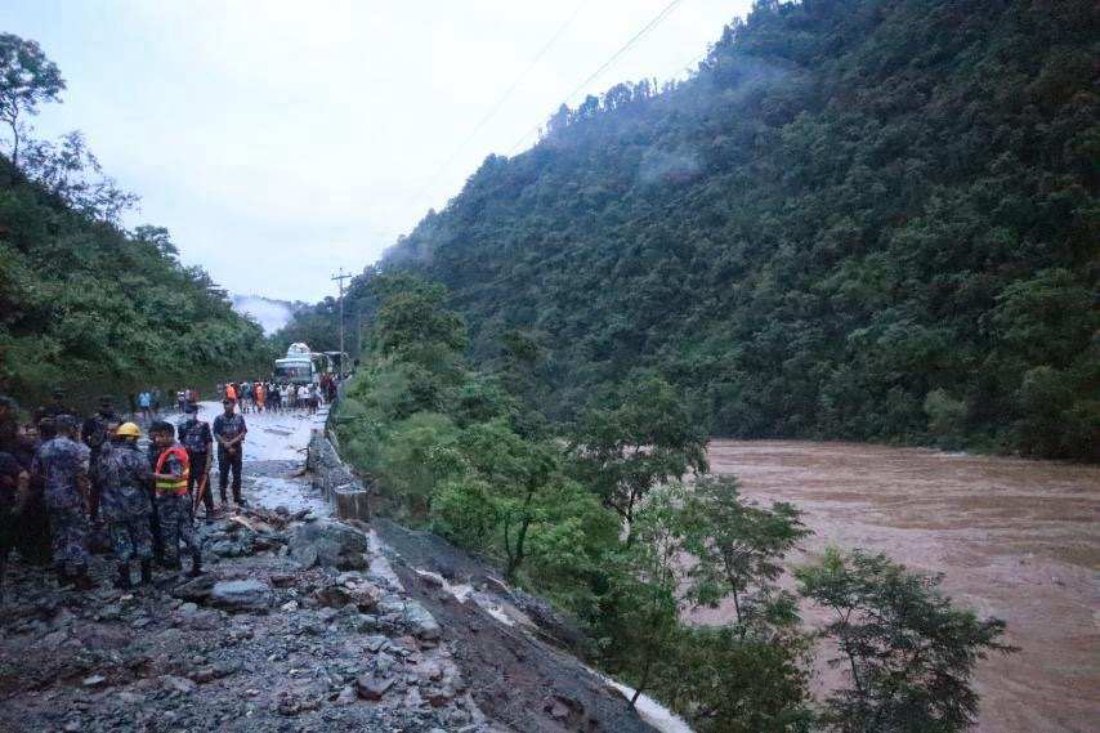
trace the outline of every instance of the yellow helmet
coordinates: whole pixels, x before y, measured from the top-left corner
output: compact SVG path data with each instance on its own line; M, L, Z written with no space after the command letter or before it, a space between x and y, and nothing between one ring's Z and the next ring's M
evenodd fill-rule
M136 438L140 437L141 433L139 426L132 422L126 422L119 426L116 434L121 437L129 437Z

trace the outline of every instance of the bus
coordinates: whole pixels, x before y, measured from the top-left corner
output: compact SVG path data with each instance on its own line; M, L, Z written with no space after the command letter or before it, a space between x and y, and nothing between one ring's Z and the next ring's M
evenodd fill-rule
M273 378L276 383L303 384L318 384L325 373L336 374L345 372L348 359L347 355L337 351L327 352L313 352L306 343L293 343L288 349L285 357L275 360Z

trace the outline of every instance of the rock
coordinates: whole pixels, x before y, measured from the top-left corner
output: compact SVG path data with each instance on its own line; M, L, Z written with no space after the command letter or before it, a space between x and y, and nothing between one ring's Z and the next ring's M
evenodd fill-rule
M189 694L193 692L197 689L197 683L190 679L171 675L164 675L160 677L161 681L166 688L184 694Z
M245 580L220 581L214 584L210 596L210 604L233 612L266 611L272 604L272 592L270 586L260 580L249 579Z
M449 703L455 696L455 692L449 688L444 686L431 688L426 694L426 698L433 707L441 707Z
M270 576L270 583L276 588L287 588L292 586L296 583L297 577L294 573L275 573Z
M172 595L183 600L199 603L205 602L209 597L217 578L210 575L204 575L178 586L171 591Z
M366 700L377 701L381 699L394 683L395 679L391 678L378 679L370 675L361 675L356 682L356 688L359 696Z
M441 637L441 628L432 615L417 601L410 599L406 605L405 612L405 621L413 634L420 639L427 641L435 641Z
M311 567L315 564L340 570L359 570L368 568L369 541L366 534L349 526L330 521L320 521L299 526L292 537L289 544L291 556L305 567Z
M322 609L318 612L318 616L322 622L328 623L338 616L339 612L336 608L327 607Z
M82 684L86 687L96 687L100 686L108 679L102 675L93 675L83 679Z
M181 614L185 615L189 615L195 613L198 609L198 605L193 602L188 602L181 605L178 610Z
M334 701L334 704L340 706L344 706L352 704L357 700L357 693L355 687L348 686L343 688Z
M364 645L370 652L377 653L388 641L387 637L380 635L374 635L366 637Z
M280 607L281 610L285 612L295 612L299 610L299 603L295 600L291 600Z

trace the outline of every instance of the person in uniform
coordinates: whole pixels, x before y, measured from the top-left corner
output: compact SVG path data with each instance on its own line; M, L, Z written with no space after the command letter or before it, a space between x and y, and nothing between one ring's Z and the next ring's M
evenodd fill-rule
M29 488L29 472L19 463L14 455L5 451L0 451L0 602L4 599L4 583L8 556L16 541L17 521Z
M118 577L115 584L118 589L132 588L130 564L134 559L140 563L141 583L150 583L152 576L153 538L149 519L153 511L147 487L151 474L147 461L138 448L137 441L141 434L138 426L131 421L120 425L112 440L112 447L101 460L100 473L103 483L103 492L101 498L101 515L107 524L112 550L118 564Z
M230 470L233 474L232 488L234 501L239 507L244 505L241 495L242 480L241 476L242 466L243 442L247 432L247 428L244 417L234 412L234 402L228 399L223 400L224 413L215 418L212 432L218 443L219 487L222 506L228 502L226 493Z
M81 438L90 450L90 471L89 476L91 481L90 504L91 517L93 521L98 520L99 496L101 492L101 483L97 476L100 455L106 446L109 451L110 435L111 429L121 425L122 421L113 408L113 399L109 396L102 396L99 401L100 406L98 412L85 420L81 432Z
M190 471L187 491L193 496L192 500L196 510L199 499L195 497L196 485L202 494L201 500L205 508L205 515L208 520L212 518L214 511L213 493L208 485L208 478L213 440L210 424L197 418L199 406L193 402L187 404L184 409L187 416L178 426L178 435L180 443L186 448L190 461Z
M88 510L90 448L76 440L77 432L77 419L69 415L60 415L55 420L57 435L40 447L33 460L31 473L41 478L51 533L52 559L62 585L72 584L81 590L89 590L95 586L87 574L89 555L86 544L89 529Z
M155 506L166 567L177 570L181 569L180 548L181 542L190 553L192 561L191 576L201 575L201 550L194 530L192 501L187 489L190 470L190 463L186 449L175 440L175 427L166 421L155 421L149 430L159 453L152 476L155 486Z

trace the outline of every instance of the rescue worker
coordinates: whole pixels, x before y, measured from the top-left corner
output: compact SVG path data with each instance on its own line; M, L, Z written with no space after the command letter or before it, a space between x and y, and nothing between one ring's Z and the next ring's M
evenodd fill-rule
M77 441L77 419L70 415L60 415L54 420L58 435L42 445L33 459L31 474L40 477L44 488L45 502L50 524L53 562L61 585L74 584L79 590L88 590L95 586L87 574L89 556L86 546L89 525L87 509L90 487L89 474L90 448Z
M16 418L17 404L13 399L5 395L0 395L0 450L11 452L15 449L18 443L18 423Z
M234 501L239 507L244 505L241 495L241 477L243 448L242 444L247 433L247 427L243 416L234 412L234 401L227 398L223 401L224 413L216 417L213 424L213 434L218 443L219 487L222 506L227 504L226 491L230 470L233 474L232 488Z
M51 395L51 402L39 408L36 412L36 421L46 417L54 418L62 414L75 414L75 411L67 407L63 402L65 394L63 390L59 389L54 389Z
M149 467L137 444L141 434L138 426L131 421L120 425L113 438L111 450L105 453L101 465L101 477L103 481L103 493L101 499L101 514L107 523L112 550L118 564L118 577L115 582L115 588L128 589L132 587L130 568L131 560L139 561L142 584L150 583L152 579L153 540L149 519L153 509L147 489L151 474Z
M29 486L29 473L10 452L0 451L0 602L4 597L4 584L8 554L16 543L18 518L27 495Z
M155 509L158 519L164 555L165 566L179 571L182 566L180 559L180 542L189 550L192 560L191 577L201 574L201 553L193 524L193 509L191 499L187 491L190 468L187 450L175 440L175 427L170 423L158 420L149 429L158 451L158 456L152 477L155 485Z
M100 398L98 412L84 421L80 437L90 450L90 471L89 475L91 482L90 502L91 518L97 521L100 489L100 483L97 476L100 455L105 446L109 446L110 432L112 426L116 427L123 422L115 411L113 405L113 398L105 395Z
M188 491L191 496L195 510L200 498L205 508L205 515L208 520L212 518L214 511L214 503L211 489L208 485L213 439L209 423L198 419L197 414L200 406L189 402L184 409L187 418L178 425L179 441L187 450L190 461L190 472L188 486ZM196 491L201 492L201 497L196 497Z

